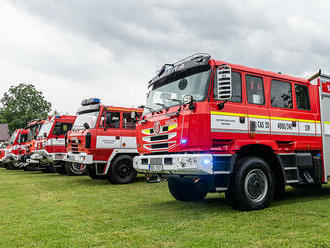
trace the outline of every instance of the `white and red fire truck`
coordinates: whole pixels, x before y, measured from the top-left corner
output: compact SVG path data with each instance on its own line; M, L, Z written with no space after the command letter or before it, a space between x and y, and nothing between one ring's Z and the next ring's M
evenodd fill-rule
M8 146L0 150L0 165L4 167L13 168L12 166L12 162L19 159L17 158L25 153L25 143L27 139L28 134L28 130L24 129L16 129L11 136Z
M137 173L133 167L133 157L139 154L136 147L135 126L135 121L131 116L131 112L138 112L142 113L142 109L106 106L100 104L100 100L95 98L83 100L82 107L77 110L78 116L72 130L67 134L67 174L73 174L78 173L87 166L87 172L92 179L100 179L107 178L112 183L116 184L131 183L135 178Z
M23 169L28 170L30 169L27 162L27 159L29 159L32 152L34 148L34 144L37 136L42 125L45 121L46 120L42 120L38 119L37 120L33 120L28 123L25 129L25 133L20 135L22 135L23 142L19 145L20 154L19 152L18 156L14 156L14 160L12 160L9 164L8 169Z
M150 82L146 108L137 126L137 143L140 156L134 158L134 166L138 172L161 175L168 178L169 189L174 198L183 201L201 200L210 192L224 192L231 205L239 210L254 210L268 207L274 195L284 194L286 184L301 189L318 189L327 181L330 174L330 77L319 72L309 79L294 77L216 60L205 54L196 54L174 64L166 64Z
M42 125L38 135L34 144L34 148L32 152L31 157L27 161L31 167L37 168L46 172L55 172L57 167L60 167L64 165L64 160L66 156L65 137L66 133L71 129L76 118L76 116L70 115L62 115L60 116L55 116L51 117Z

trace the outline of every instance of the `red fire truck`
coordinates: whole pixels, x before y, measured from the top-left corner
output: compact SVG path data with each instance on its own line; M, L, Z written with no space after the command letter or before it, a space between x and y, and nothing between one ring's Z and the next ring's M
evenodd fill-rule
M7 147L0 150L0 165L5 167L12 168L12 163L13 161L18 159L18 157L25 153L25 143L27 139L28 134L28 130L24 129L16 129L13 134L12 134Z
M34 168L30 167L28 162L26 160L30 158L31 154L35 148L35 142L37 137L39 133L39 131L42 125L46 120L42 120L38 119L37 120L33 120L28 123L26 128L24 129L28 131L27 139L26 143L23 145L22 150L23 150L22 155L18 156L13 165L16 169L22 169L29 170Z
M142 113L142 109L116 107L101 105L99 99L92 98L82 101L82 107L77 110L78 116L72 130L67 134L67 170L68 174L73 174L80 171L87 166L89 176L93 179L99 179L108 178L110 182L115 184L130 183L136 178L136 172L133 167L133 157L138 154L136 147L135 126L135 122L131 115L132 112L138 112Z
M184 201L202 200L208 192L224 192L231 205L239 210L256 210L268 207L274 196L283 194L286 184L301 189L319 189L328 179L330 171L330 77L319 72L309 79L299 78L215 60L205 54L196 54L176 63L164 65L158 73L148 84L149 91L145 110L137 126L137 143L140 156L134 158L134 166L139 172L159 175L168 178L168 186L173 198Z
M32 151L31 158L27 160L30 166L37 168L46 172L56 172L56 167L60 167L64 165L64 159L66 155L65 138L66 133L71 129L76 118L76 116L68 115L63 115L61 116L53 116L42 125L36 140L34 144L34 150Z

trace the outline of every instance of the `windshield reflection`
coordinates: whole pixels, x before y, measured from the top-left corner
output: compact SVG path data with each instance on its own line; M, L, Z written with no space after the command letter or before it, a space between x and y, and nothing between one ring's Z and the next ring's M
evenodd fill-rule
M186 95L191 95L195 101L201 101L205 99L207 86L209 81L210 69L206 71L197 73L180 78L173 81L166 82L158 87L154 85L152 90L148 93L147 102L143 115L153 111L159 111L163 109L182 104L183 97Z

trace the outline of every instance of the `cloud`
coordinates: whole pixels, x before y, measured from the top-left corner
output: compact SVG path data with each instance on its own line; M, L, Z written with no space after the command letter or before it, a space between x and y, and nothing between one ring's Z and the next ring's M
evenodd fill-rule
M162 64L175 61L196 52L209 52L214 58L240 64L299 76L305 76L321 68L326 72L330 70L328 59L330 55L328 25L330 18L327 12L330 3L323 1L259 1L255 0L241 1L199 1L195 0L173 1L162 1L142 0L138 1L100 0L57 0L14 0L1 3L0 14L0 46L1 58L0 63L12 73L5 73L0 80L12 83L22 80L35 81L53 101L55 108L63 112L68 108L71 112L78 107L81 98L91 96L101 96L107 104L127 106L143 104L145 100L145 91L147 83ZM54 96L54 90L63 87L63 93ZM80 99L73 102L72 98Z

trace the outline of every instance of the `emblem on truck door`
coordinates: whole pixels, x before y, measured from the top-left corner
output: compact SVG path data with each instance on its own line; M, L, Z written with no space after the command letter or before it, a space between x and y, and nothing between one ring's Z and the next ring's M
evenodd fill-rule
M159 134L161 126L160 127L160 122L158 121L157 120L154 124L153 128L155 133L158 134Z

